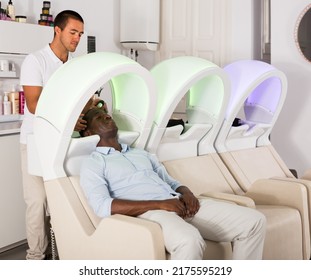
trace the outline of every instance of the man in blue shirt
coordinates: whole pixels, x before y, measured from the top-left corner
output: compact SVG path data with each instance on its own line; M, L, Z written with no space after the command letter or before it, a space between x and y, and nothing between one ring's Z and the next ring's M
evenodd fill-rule
M99 109L95 108L88 111L84 117L88 125L83 136L98 134L100 138L97 148L83 164L81 169L80 180L81 186L91 207L100 218L115 214L122 214L150 220L159 223L163 233L166 250L170 253L172 259L202 259L205 248L205 239L221 242L233 242L233 259L261 259L265 234L266 221L264 216L256 210L228 203L205 198L196 198L188 188L182 185L168 174L165 168L155 156L143 150L132 148L118 142L118 127L110 115Z

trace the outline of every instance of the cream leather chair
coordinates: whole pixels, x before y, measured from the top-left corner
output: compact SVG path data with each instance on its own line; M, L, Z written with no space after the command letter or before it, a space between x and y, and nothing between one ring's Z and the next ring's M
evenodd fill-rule
M311 190L309 182L302 180L296 180L291 172L272 145L269 138L272 129L282 108L287 92L287 79L283 73L271 65L260 61L250 60L241 60L228 65L224 69L229 77L232 87L232 96L229 103L225 118L215 142L216 150L234 178L243 191L247 194L252 189L252 185L260 179L283 180L304 186L308 201L308 216L311 217ZM235 118L241 118L242 122L240 126L231 126ZM305 251L305 258L310 258L310 248ZM275 195L281 197L286 190L280 189L280 193ZM305 241L305 247L310 246L310 241ZM306 226L310 225L310 221Z
M200 58L188 56L186 57L178 57L163 61L151 69L151 73L156 82L158 99L153 126L146 147L148 151L155 154L164 164L168 161L175 160L182 160L198 156L198 148L201 141L205 144L201 146L205 152L215 152L212 144L221 125L218 120L223 116L226 110L226 106L229 101L229 81L223 70L218 66L211 62ZM231 244L227 242L221 243L206 240L208 249L205 255L205 259L232 259L232 249ZM182 133L183 127L180 125L171 127L167 127L168 121L172 116L176 107L184 97L186 100L186 112L184 132ZM201 191L192 189L197 195ZM185 178L189 175L186 169Z
M241 60L228 65L224 68L230 79L232 87L231 89L232 95L226 114L225 118L215 142L215 146L217 151L226 163L237 162L236 168L244 169L244 177L235 177L241 187L246 191L249 185L259 178L269 178L275 176L282 177L295 178L273 147L269 139L270 134L285 101L287 90L287 79L283 73L269 64L260 61L250 60ZM235 118L243 119L241 125L237 126L231 126ZM234 172L234 166L230 164L232 173L242 173L238 171Z
M96 216L89 206L79 184L79 167L83 158L89 155L95 148L99 137L71 138L72 131L80 112L91 95L102 85L110 81L113 98L112 115L121 129L119 137L121 141L137 147L143 148L150 133L156 102L155 84L149 72L133 61L123 56L109 53L94 53L78 58L66 63L53 76L45 88L39 101L35 117L34 134L29 137L28 148L30 173L44 177L44 181L50 210L52 229L55 235L57 248L60 259L169 259L170 257L165 251L161 229L158 224L140 219L121 215L115 215L102 219ZM229 243L222 244L209 241L209 249L205 258L214 259L231 258L232 251ZM62 106L58 107L58 100L62 100ZM59 108L56 114L55 108Z
M223 199L237 204L255 208L267 217L268 227L264 250L264 259L307 259L309 254L308 244L309 234L306 192L304 186L298 183L281 182L272 180L257 180L247 191L243 191L237 183L217 153L213 145L227 113L222 108L229 106L230 89L226 78L217 66L198 58L188 57L180 57L164 61L155 66L151 71L158 88L158 98L157 111L151 136L148 141L147 149L156 153L171 175L192 189L196 195L201 195L216 199ZM172 128L164 127L179 101L187 93L187 113L192 112L187 117L189 121L189 126L203 124L207 127L210 123L210 129L193 140L197 147L197 152L193 151L192 142L186 143L181 142L183 135L172 137L169 132ZM230 258L228 252L231 250L226 247L225 253L219 257L223 258ZM213 250L222 248L229 244L214 244ZM172 146L168 149L162 150L168 142ZM267 131L267 127L263 127L259 133ZM215 74L215 68L222 74ZM199 69L198 65L203 66L204 69ZM184 151L192 151L190 154Z
M94 92L104 84L110 83L113 97L113 106L112 114L121 129L119 137L129 144L137 147L144 148L151 128L156 100L155 86L152 78L147 70L134 61L124 56L112 53L102 53L98 52L76 58L66 63L52 76L41 95L35 115L34 134L28 140L30 172L43 177L50 211L52 228L55 235L59 259L165 259L166 255L161 230L158 224L140 219L121 215L115 215L100 220L88 206L79 184L79 167L83 158L91 153L95 148L98 141L98 136L75 139L71 137L76 122L83 107ZM144 105L139 107L138 99Z

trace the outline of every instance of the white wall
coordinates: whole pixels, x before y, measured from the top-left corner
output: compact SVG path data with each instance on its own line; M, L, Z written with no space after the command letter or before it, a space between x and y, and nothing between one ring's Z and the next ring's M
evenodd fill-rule
M85 22L85 30L88 35L96 36L97 51L107 51L120 52L119 37L119 1L113 0L97 0L87 1L67 0L63 1L57 0L59 1L51 1L51 14L55 17L61 10L69 9L77 11L83 18ZM42 12L43 1L33 0L13 0L15 8L16 15L23 15L27 16L27 22L32 23L37 23ZM2 5L7 4L2 1Z
M288 81L288 91L285 103L279 118L272 132L271 140L276 149L289 167L297 170L300 177L306 169L311 167L311 129L310 125L311 113L311 63L304 59L300 53L295 43L294 33L297 21L300 14L306 6L311 2L307 0L271 0L272 11L271 34L271 63L280 69L286 74Z
M227 14L231 16L231 29L232 27L231 43L232 45L231 54L229 54L227 64L237 60L244 59L260 59L260 43L261 39L260 30L260 15L261 1L255 0L235 0L230 3L231 13Z
M88 2L76 0L69 0L63 1L59 0L51 1L51 12L54 17L62 10L67 9L71 9L76 11L81 14L85 21L85 30L88 35L96 36L96 51L102 51L121 52L127 56L127 52L122 51L119 42L119 0L93 0ZM232 49L226 58L223 59L224 64L229 63L233 60L248 58L257 58L256 47L261 36L255 36L254 31L256 27L253 22L254 13L259 11L259 0L234 0L234 4L229 1L226 8L230 11L224 11L224 16L229 16L232 28L231 40L232 44ZM43 1L33 0L15 0L13 2L15 7L16 15L26 15L29 23L37 23L42 11ZM155 56L153 52L147 51L141 51L138 58L138 62L149 69L155 64ZM3 7L7 3L2 0ZM258 17L255 21L258 27ZM248 11L243 13L240 11Z
M120 0L93 0L89 1L69 0L64 1L60 0L51 1L51 13L54 17L61 11L67 9L75 10L83 17L85 24L85 31L87 35L96 37L96 51L108 51L121 53L128 55L126 51L122 49L119 40L119 30L120 26L119 21L119 10ZM13 2L15 7L16 15L27 15L27 22L32 23L37 23L42 12L43 1L33 0L15 0ZM138 58L138 62L149 69L154 65L154 53L150 51L140 51Z

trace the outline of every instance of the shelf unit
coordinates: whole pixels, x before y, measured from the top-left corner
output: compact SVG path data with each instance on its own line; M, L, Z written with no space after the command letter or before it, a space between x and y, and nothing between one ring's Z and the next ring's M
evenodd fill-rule
M13 72L14 71L9 71L3 72L5 71L0 71L0 78L19 78L16 72L15 71Z

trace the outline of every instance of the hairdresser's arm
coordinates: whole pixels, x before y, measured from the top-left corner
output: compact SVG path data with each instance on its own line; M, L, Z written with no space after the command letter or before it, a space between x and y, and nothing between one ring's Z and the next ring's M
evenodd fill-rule
M26 105L30 113L35 114L35 112L37 105L38 101L42 91L42 87L40 86L23 86L23 89L26 102Z

